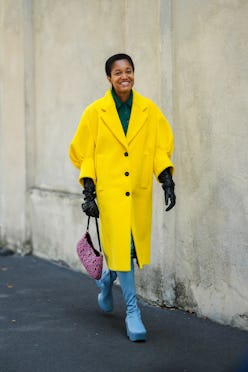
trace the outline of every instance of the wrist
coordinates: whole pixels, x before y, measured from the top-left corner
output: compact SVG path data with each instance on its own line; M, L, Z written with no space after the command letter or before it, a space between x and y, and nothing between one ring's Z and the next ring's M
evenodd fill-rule
M84 186L84 190L87 192L94 193L95 191L95 185L92 179L90 178L83 178Z
M174 186L174 183L172 177L170 168L167 168L163 170L158 177L158 179L163 185L163 189L164 187L164 186L169 187Z

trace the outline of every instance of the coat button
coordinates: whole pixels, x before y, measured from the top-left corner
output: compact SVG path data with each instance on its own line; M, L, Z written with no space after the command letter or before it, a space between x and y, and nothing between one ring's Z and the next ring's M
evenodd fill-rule
M125 194L126 196L130 196L130 192L126 192Z
M124 156L128 156L129 155L127 151L126 153L125 151Z
M129 176L129 172L125 172L125 176Z

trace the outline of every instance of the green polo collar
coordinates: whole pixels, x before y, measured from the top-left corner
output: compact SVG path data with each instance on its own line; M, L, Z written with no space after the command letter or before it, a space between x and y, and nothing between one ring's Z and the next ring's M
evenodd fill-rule
M119 110L122 105L128 105L130 109L132 106L133 96L133 92L132 89L129 97L128 100L124 102L120 101L120 100L116 94L113 88L112 88L111 92L116 105L117 110Z

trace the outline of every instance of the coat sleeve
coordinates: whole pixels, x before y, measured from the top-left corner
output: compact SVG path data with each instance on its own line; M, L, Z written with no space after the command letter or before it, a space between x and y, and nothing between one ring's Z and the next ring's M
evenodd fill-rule
M92 178L95 184L96 182L96 177L94 157L95 149L95 144L94 137L91 124L90 116L88 110L86 109L81 118L75 134L71 142L69 149L69 156L74 166L80 170L79 177L79 182L83 187L83 178L85 177Z
M166 168L171 167L172 169L172 175L174 171L174 166L171 160L171 156L174 148L174 141L173 134L172 130L168 121L161 111L157 107L157 119L156 121L157 125L156 142L153 167L155 176L158 178L159 174Z

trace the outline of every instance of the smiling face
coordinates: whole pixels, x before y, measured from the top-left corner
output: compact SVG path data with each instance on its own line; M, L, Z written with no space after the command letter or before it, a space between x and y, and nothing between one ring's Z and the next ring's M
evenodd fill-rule
M108 80L112 85L114 89L116 94L120 100L124 102L125 101L129 98L130 93L134 84L134 72L132 67L128 60L122 59L124 60L118 60L113 63L111 70L111 76L108 76Z

